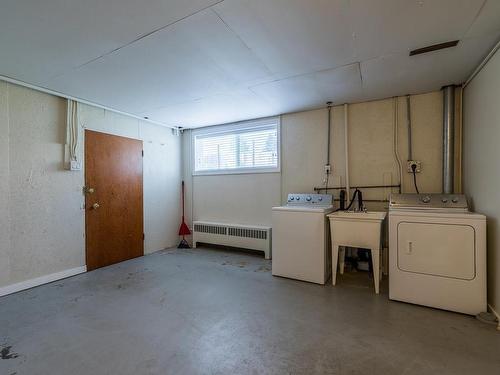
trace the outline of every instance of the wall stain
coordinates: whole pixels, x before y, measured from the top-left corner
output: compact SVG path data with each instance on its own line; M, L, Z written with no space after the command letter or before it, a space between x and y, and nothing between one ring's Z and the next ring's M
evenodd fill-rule
M12 346L3 346L0 352L0 359L4 360L7 359L14 359L19 357L19 354L14 352L11 352Z

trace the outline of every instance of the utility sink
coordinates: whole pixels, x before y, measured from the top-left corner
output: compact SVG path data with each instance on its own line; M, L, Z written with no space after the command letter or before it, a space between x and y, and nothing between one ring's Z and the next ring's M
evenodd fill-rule
M339 220L345 219L349 220L372 221L383 221L387 214L386 212L372 211L363 212L347 211L338 211L327 215L332 220L340 219Z
M354 212L338 211L327 215L330 222L332 249L332 284L336 284L337 265L340 264L340 273L343 275L345 251L345 247L349 247L362 248L370 250L372 259L375 291L378 295L379 291L379 284L382 274L380 271L381 241L382 223L387 216L386 212L371 211L365 212Z

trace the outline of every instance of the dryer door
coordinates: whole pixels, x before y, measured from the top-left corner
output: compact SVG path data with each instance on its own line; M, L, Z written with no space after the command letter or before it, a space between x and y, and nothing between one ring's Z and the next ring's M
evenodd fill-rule
M468 280L475 279L475 232L473 227L467 225L445 224L430 223L400 222L398 226L398 242L397 261L398 267L401 271Z

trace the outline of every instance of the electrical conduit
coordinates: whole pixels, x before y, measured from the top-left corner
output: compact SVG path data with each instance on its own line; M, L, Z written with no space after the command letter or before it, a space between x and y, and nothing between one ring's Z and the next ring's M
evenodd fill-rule
M348 104L344 104L344 112L345 144L345 180L346 192L346 196L348 203L350 200L350 190L349 169L349 151L348 140L349 142L348 133Z

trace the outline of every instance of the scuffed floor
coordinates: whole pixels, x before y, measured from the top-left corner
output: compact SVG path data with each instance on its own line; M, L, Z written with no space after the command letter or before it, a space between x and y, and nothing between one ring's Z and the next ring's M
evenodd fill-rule
M12 295L0 298L0 374L101 375L184 374L495 374L500 372L500 333L472 317L389 301L384 283L381 296L374 294L366 275L344 275L337 287L316 285L275 277L270 274L271 263L256 255L209 249L183 250L171 249Z

